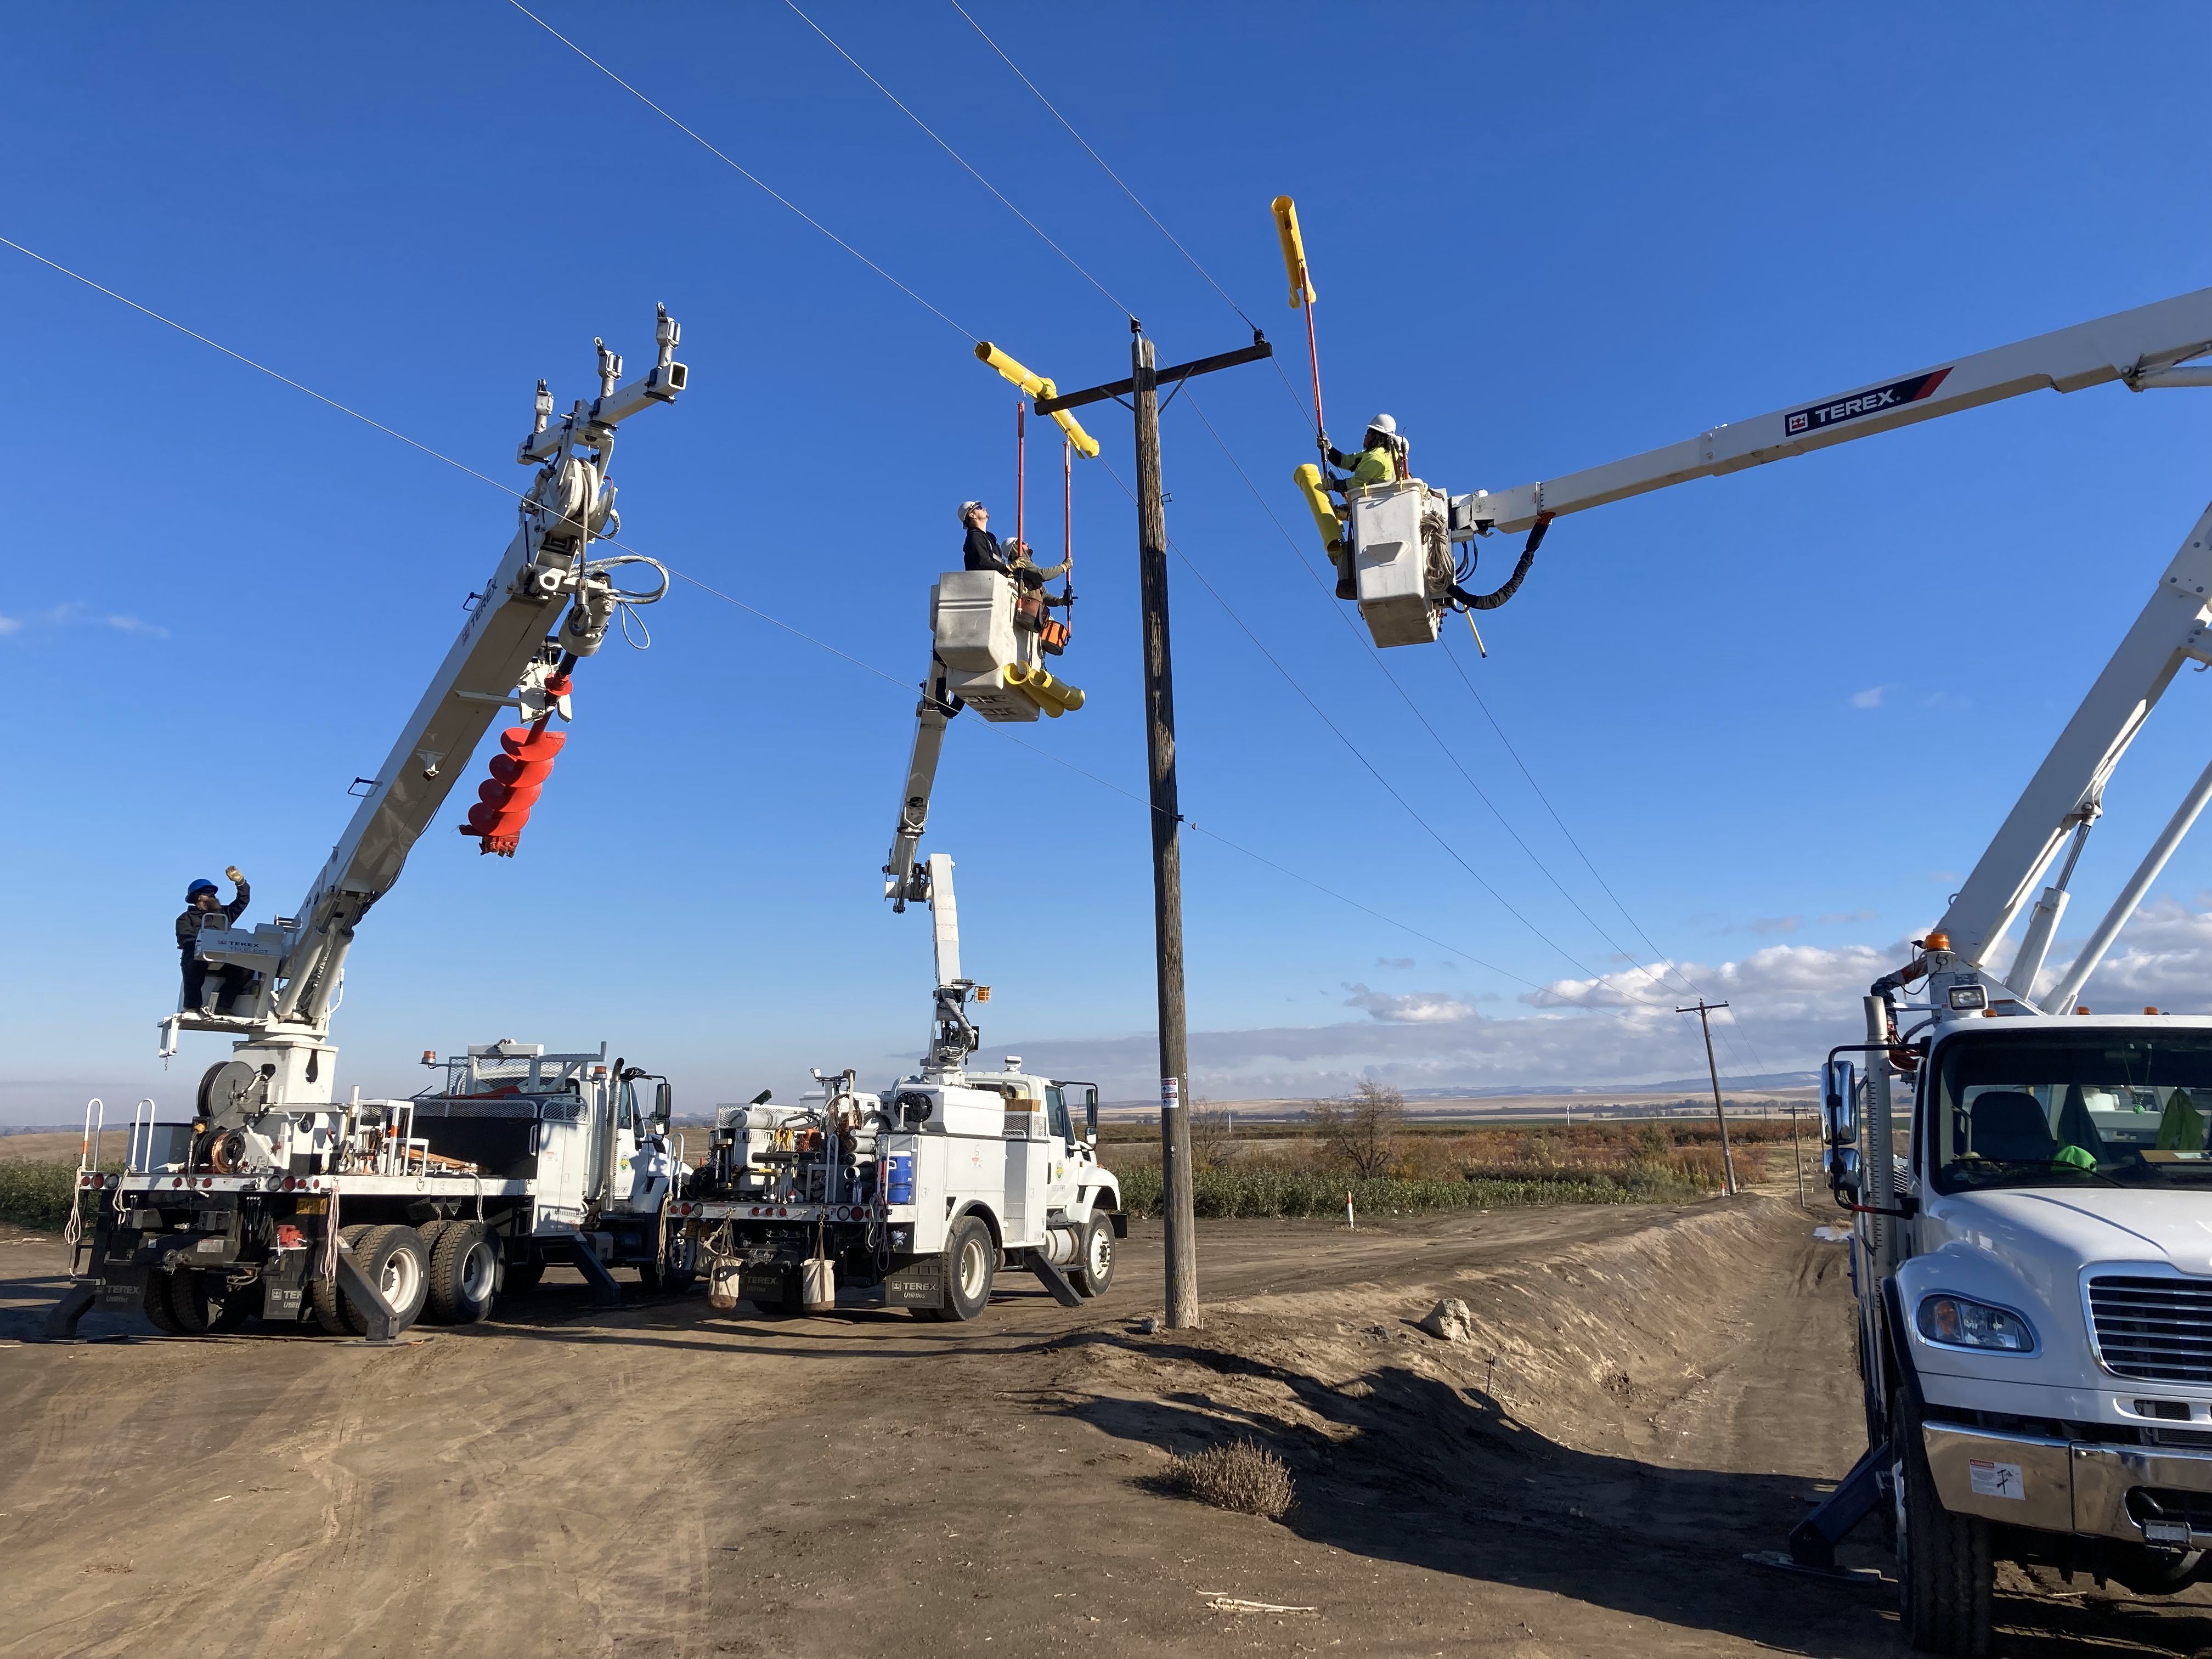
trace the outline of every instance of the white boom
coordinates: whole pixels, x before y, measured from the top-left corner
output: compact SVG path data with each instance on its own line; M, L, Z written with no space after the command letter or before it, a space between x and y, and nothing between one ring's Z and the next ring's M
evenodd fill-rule
M253 927L204 930L200 954L213 963L244 966L261 975L250 1009L216 1013L185 1008L164 1022L164 1054L173 1053L179 1029L239 1033L239 1057L267 1069L270 1103L318 1104L331 1100L329 1027L346 954L361 917L388 891L501 708L520 708L528 720L567 711L563 682L576 661L596 652L621 605L651 603L666 591L666 571L640 555L588 557L592 537L619 531L608 473L617 425L643 410L673 401L687 385L688 369L673 358L681 328L659 308L655 364L625 384L621 357L598 343L600 395L555 422L546 383L538 383L532 430L519 446L517 462L539 469L520 506L520 524L489 580L466 603L468 618L373 780L343 832L295 916ZM661 574L658 590L630 593L616 587L613 571L633 562L651 565Z
M1451 535L1455 541L1492 530L1511 532L1532 528L1540 514L1557 517L1698 478L1723 475L2043 388L2068 392L2120 380L2135 391L2172 386L2212 386L2212 366L2175 367L2212 349L2212 289L2205 289L1763 415L1609 464L1498 492L1480 491L1451 499Z
M1500 492L1478 491L1450 500L1450 538L1534 528L1550 519L1701 477L1715 477L2037 390L2071 392L2117 380L2133 389L2212 386L2212 366L2187 363L2212 349L2212 288L2184 295L1702 433L1697 437L1603 465ZM2006 979L2026 1006L2066 902L2066 886L2113 769L2185 660L2212 663L2212 507L2206 510L2168 564L2155 590L1950 905L1940 924L1957 957L1978 968L2003 938L2070 836L2074 845L2058 879L2041 894ZM2054 1008L2068 1007L2212 793L2212 770L2185 799L2093 939L2045 1000Z

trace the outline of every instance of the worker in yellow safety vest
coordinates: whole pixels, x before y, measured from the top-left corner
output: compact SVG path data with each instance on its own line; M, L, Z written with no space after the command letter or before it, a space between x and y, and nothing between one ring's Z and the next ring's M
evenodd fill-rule
M1352 489L1394 481L1402 477L1405 451L1392 416L1379 413L1368 425L1360 451L1346 455L1322 440L1325 460L1331 465L1347 469L1347 476L1338 477L1308 462L1298 468L1294 478L1311 512L1337 574L1335 593L1340 599L1355 599L1358 592L1348 535L1349 509L1330 501L1324 489L1346 496Z

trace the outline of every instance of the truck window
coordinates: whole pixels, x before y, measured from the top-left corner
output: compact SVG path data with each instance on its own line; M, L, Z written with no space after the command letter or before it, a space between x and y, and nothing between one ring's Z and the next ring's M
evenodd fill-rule
M617 1122L619 1128L634 1128L635 1124L635 1084L626 1080L620 1085Z
M1048 1085L1046 1091L1046 1106L1049 1133L1066 1142L1073 1143L1073 1139L1068 1111L1062 1090L1058 1085Z
M1939 1049L1922 1149L1940 1193L1999 1187L2212 1187L2212 1034L2141 1031L2013 1035L1999 1030L1954 1036Z

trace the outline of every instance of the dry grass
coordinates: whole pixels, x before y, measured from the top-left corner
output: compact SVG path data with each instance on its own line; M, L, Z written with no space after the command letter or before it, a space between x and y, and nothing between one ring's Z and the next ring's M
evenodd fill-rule
M1289 1509L1296 1494L1287 1467L1280 1459L1246 1438L1173 1457L1158 1482L1165 1490L1192 1498L1221 1509L1277 1519Z

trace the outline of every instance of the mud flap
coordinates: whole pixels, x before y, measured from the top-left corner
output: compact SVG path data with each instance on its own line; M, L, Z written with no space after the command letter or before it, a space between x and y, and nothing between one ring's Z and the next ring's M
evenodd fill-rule
M1060 1305L1072 1308L1083 1306L1083 1299L1059 1268L1051 1263L1042 1251L1033 1249L1024 1252L1024 1265L1043 1283Z
M100 1287L100 1280L81 1279L73 1282L46 1317L43 1334L47 1340L64 1340L76 1338L78 1322L92 1306Z
M946 1305L944 1264L940 1257L921 1258L896 1270L884 1282L884 1305L894 1308L941 1310Z

